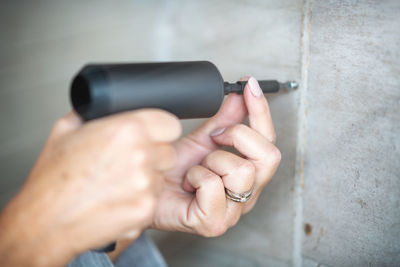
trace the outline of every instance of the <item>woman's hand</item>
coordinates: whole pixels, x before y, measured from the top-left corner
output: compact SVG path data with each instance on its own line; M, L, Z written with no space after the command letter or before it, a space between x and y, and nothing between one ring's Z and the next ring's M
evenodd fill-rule
M241 215L251 210L264 187L275 173L280 161L281 154L274 145L276 137L268 105L257 82L254 78L250 78L242 96L234 94L229 95L218 113L189 135L179 140L176 144L178 162L176 167L167 173L163 190L160 196L152 226L157 229L179 231L194 233L209 237L221 235L230 227L236 224ZM243 193L253 189L253 194L248 202L244 203L235 202L226 198L225 193L225 188L237 193ZM220 146L231 146L240 152L241 156L222 150ZM249 119L249 127L241 123L248 113Z
M136 236L151 224L158 196L162 186L162 172L173 167L176 160L174 148L170 143L179 137L181 129L178 119L166 112L155 110L142 110L134 112L128 112L89 122L83 125L79 118L72 112L57 122L41 154L28 179L20 192L6 207L0 217L0 262L5 266L52 266L63 265L78 254L86 250L97 247L127 236Z

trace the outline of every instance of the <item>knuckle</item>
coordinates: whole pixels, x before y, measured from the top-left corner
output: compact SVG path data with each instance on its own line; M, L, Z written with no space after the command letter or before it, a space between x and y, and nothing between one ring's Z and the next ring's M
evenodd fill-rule
M243 131L244 132L247 128L247 126L243 124L238 124L234 126L233 127L232 132L234 136L235 137L239 137Z
M199 165L196 165L192 167L187 171L186 176L190 176L191 177L195 175L201 168Z
M160 109L151 109L149 113L151 119L152 119L155 121L163 121L168 124L171 128L175 128L179 129L181 128L179 120L175 115L167 111Z
M209 165L209 163L213 161L217 158L218 158L222 155L223 151L221 150L216 150L214 151L213 151L206 156L203 161L205 164Z
M68 129L69 124L67 119L64 117L63 117L59 119L54 123L52 132L55 133L61 133Z
M274 166L278 166L281 160L281 154L280 150L276 147L275 146L271 149L269 157L271 162Z
M204 171L204 169L205 167L198 165L196 165L189 169L188 173L187 171L187 176L197 176L201 175L202 181L205 183L211 183L216 184L219 182L220 178L219 176L211 171Z
M174 115L173 114L163 110L161 110L159 114L158 119L161 121L163 118L169 126L170 127L174 129L180 130L181 129L181 125L178 118Z
M216 187L217 186L221 183L221 177L214 173L210 171L205 173L204 174L202 178L204 183L206 183L210 186Z
M112 140L116 141L120 141L126 143L126 142L130 142L134 140L134 134L141 128L135 120L118 120L107 125L106 129L110 136Z
M206 156L206 160L214 160L214 159L225 155L226 151L220 149L216 149L218 150L213 151Z
M151 109L146 109L142 110L137 113L139 119L143 121L151 121L163 126L167 128L169 130L164 132L164 134L166 134L172 138L169 139L173 140L179 137L182 131L182 127L178 118L173 114L161 109L157 109L149 108Z
M132 155L132 160L134 165L144 165L150 162L151 160L150 151L147 149L143 147L137 147L134 149L134 153Z
M151 191L152 185L151 177L148 175L143 175L135 177L135 185L134 185L136 189L137 190L146 194L147 196L148 191ZM149 195L151 195L150 193Z
M254 175L256 171L254 164L248 160L243 160L238 167L238 169L243 175L247 177L247 176L250 177Z

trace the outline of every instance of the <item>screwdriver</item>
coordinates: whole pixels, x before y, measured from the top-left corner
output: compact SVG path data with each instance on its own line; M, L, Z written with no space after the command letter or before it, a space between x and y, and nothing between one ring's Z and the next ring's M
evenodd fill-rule
M216 66L208 61L190 61L184 62L140 63L118 64L90 64L83 67L74 78L71 85L70 96L72 105L76 112L86 121L120 112L142 108L159 108L171 112L181 119L211 117L217 112L223 101L224 95L231 93L242 94L247 81L239 81L235 83L224 82L220 73ZM264 93L274 93L284 89L289 90L298 88L298 83L294 81L280 83L275 80L259 80L259 85ZM115 249L116 243L112 243L93 251L108 252Z
M70 93L72 105L79 115L85 120L89 120L124 111L142 108L160 108L175 114L179 119L196 118L205 118L213 116L222 104L224 96L230 93L242 94L247 81L239 81L235 83L225 82L216 66L208 61L190 61L185 62L139 63L117 64L92 64L84 66L72 81ZM275 80L260 80L259 85L264 93L274 93L284 89L289 90L298 88L298 83L294 81L280 83Z

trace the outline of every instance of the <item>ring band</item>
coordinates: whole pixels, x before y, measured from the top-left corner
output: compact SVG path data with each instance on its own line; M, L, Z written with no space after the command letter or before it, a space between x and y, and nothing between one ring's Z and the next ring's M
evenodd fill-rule
M235 202L244 203L248 201L250 199L253 192L253 188L246 192L242 193L236 193L230 190L225 187L225 191L226 197L227 198Z

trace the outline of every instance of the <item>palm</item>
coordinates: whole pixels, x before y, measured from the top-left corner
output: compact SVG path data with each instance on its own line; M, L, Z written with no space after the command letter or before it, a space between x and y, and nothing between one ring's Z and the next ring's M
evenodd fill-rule
M180 139L175 145L178 161L177 166L166 174L163 192L161 193L156 213L154 219L154 227L165 230L192 231L188 225L190 219L199 216L201 209L196 200L196 195L193 189L193 193L187 188L183 189L183 183L186 172L192 167L200 164L206 155L219 148L218 144L214 143L210 136L211 132L216 129L240 123L246 115L246 109L242 97L237 95L230 95L221 108L217 115L207 121L192 133L187 136Z

